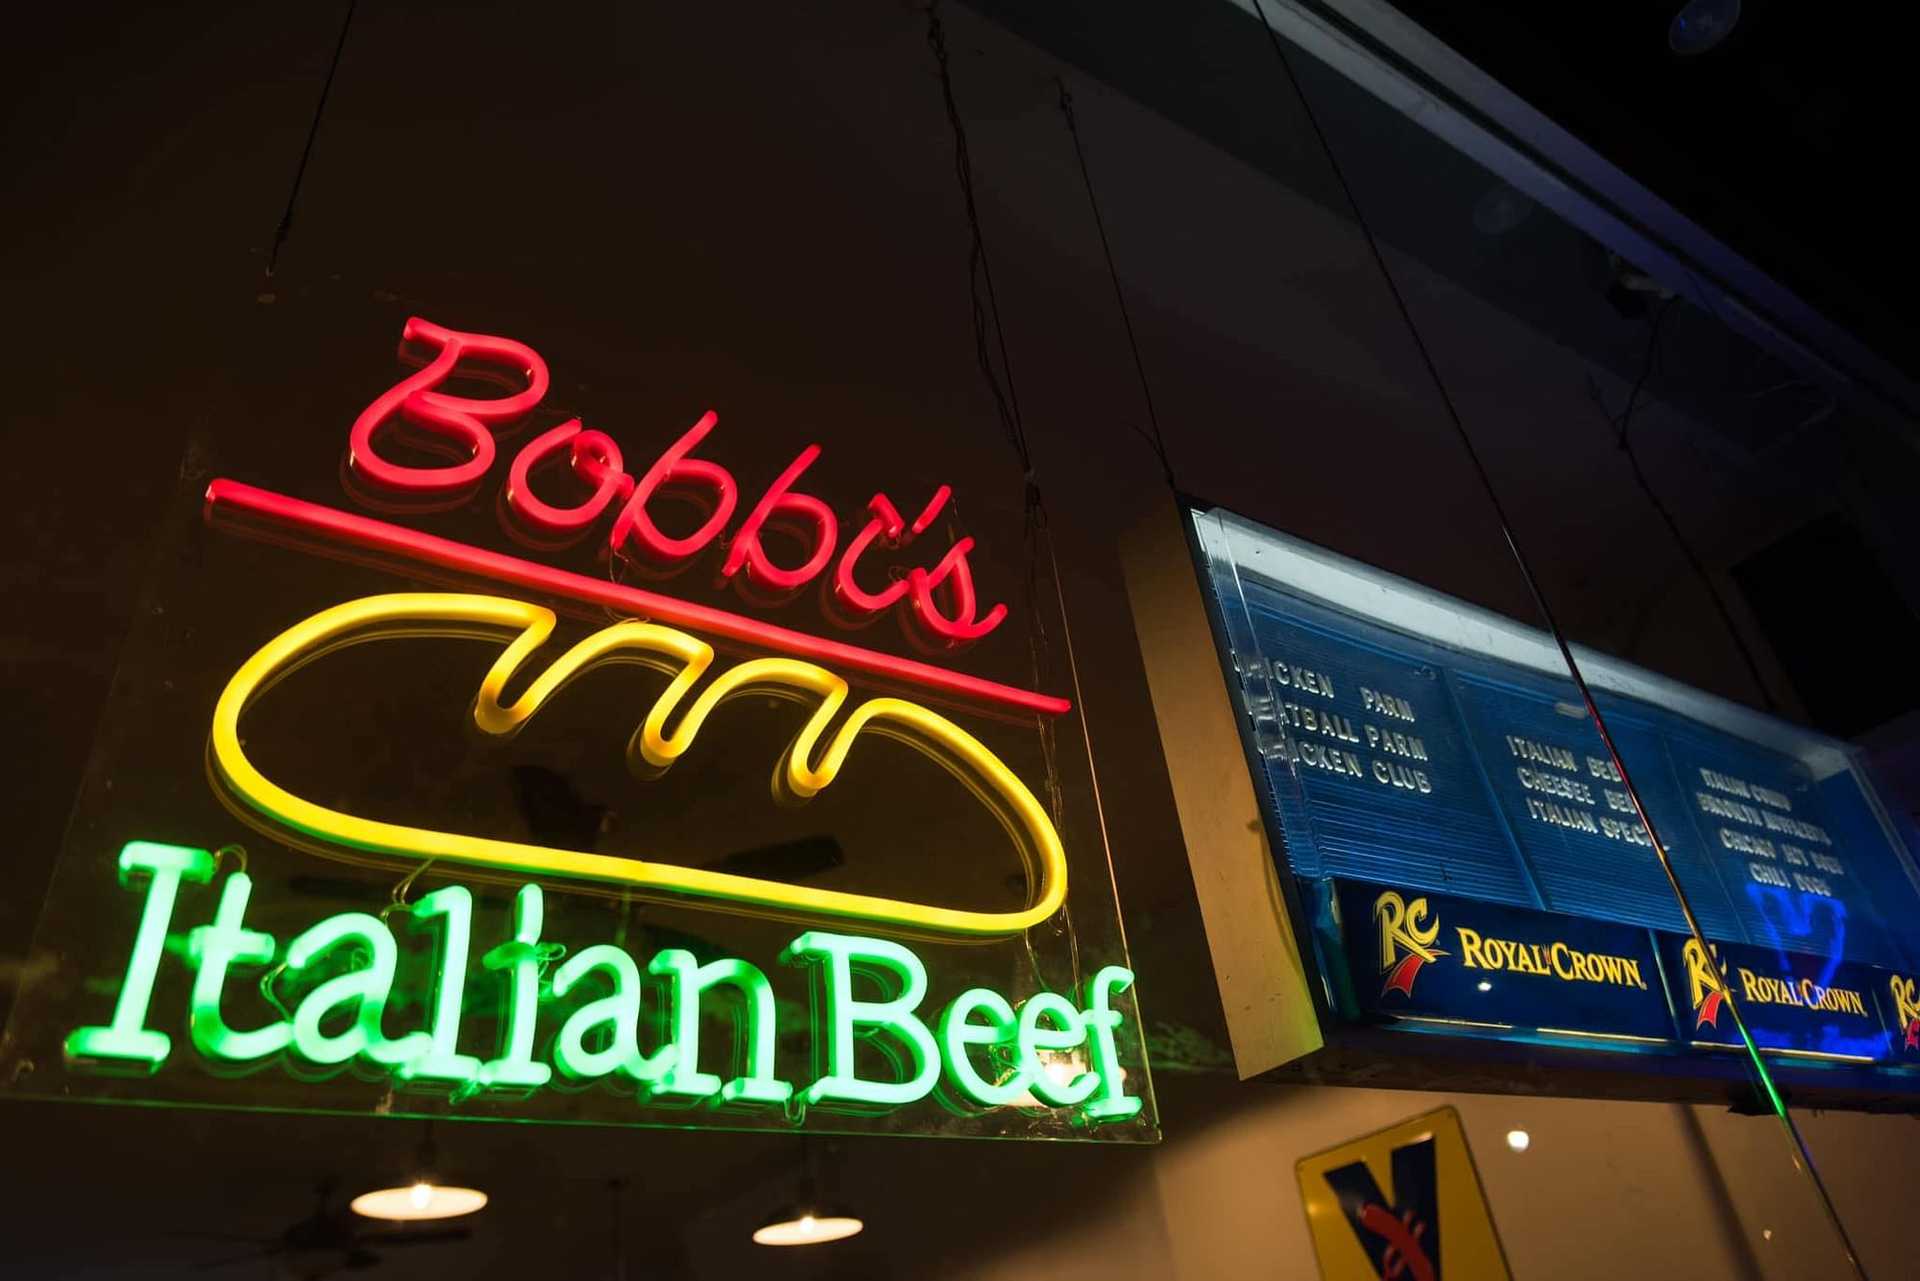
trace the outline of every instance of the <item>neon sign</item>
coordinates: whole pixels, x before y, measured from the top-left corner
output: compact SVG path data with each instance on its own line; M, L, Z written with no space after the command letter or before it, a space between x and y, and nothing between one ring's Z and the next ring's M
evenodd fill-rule
M431 348L435 354L425 366L382 393L357 417L349 436L349 467L376 487L414 498L456 496L474 486L492 467L497 452L491 429L517 421L541 402L550 384L548 365L531 347L511 339L453 330L414 316L403 326L402 345ZM623 454L612 438L573 419L529 441L509 466L506 507L531 530L545 535L583 535L619 500L607 539L613 552L634 546L655 563L674 565L697 555L718 539L740 502L738 486L726 467L691 454L717 426L718 416L710 410L659 455L637 479L625 472ZM1006 619L1004 604L980 616L968 559L974 540L961 538L932 566L910 569L902 591L867 592L858 586L856 565L879 539L899 548L911 539L894 503L882 492L869 503L874 516L841 556L833 580L840 605L857 614L879 613L910 597L912 618L936 641L954 646L984 637ZM794 488L823 451L814 443L801 450L760 497L732 537L720 574L771 592L795 592L819 576L833 559L840 529L828 504ZM395 418L438 435L465 457L438 468L403 466L384 457L376 447L383 428ZM668 536L653 520L649 505L666 488L699 489L711 510L699 529L682 537ZM535 466L563 455L569 471L592 492L572 507L554 506L534 494L531 479ZM503 397L471 398L442 390L449 379L475 368L523 382L524 387ZM803 531L808 553L792 567L776 563L761 540L766 525L777 518ZM951 495L942 485L911 526L911 536L924 533ZM945 586L952 610L943 613L938 595Z
M963 990L929 1021L927 968L909 947L885 939L809 930L790 940L778 960L811 976L811 1079L801 1085L780 1075L771 981L760 967L733 957L701 964L685 949L663 948L642 965L624 947L601 942L575 952L542 982L543 891L533 882L517 888L509 937L485 955L482 968L501 977L505 1016L494 1058L460 1051L474 916L472 891L455 883L420 897L407 912L414 927L438 923L432 996L423 1003L426 1026L389 1036L401 944L383 918L349 911L319 921L286 943L244 924L253 884L244 870L225 876L212 921L189 930L183 956L194 973L187 1024L190 1046L210 1067L253 1067L282 1056L308 1070L360 1065L402 1081L438 1085L461 1097L489 1090L526 1094L554 1081L616 1080L643 1104L861 1112L915 1103L932 1095L959 1111L1016 1105L1032 1098L1044 1107L1070 1109L1085 1125L1127 1119L1141 1111L1141 1099L1126 1093L1115 1038L1123 1019L1112 1003L1134 980L1123 966L1105 966L1085 982L1076 1000L1041 990L1016 1007L989 988ZM110 1023L76 1029L65 1040L68 1059L110 1069L156 1072L174 1051L172 1036L150 1026L152 996L183 887L211 884L217 860L204 849L135 840L118 857L121 883L143 894L139 920ZM302 994L286 1016L245 1030L229 1026L222 1005L237 970L267 970L259 987L271 996L277 983ZM702 1011L724 1010L735 1032L728 1077L703 1068ZM557 1018L548 1064L534 1058L539 1023ZM883 1052L862 1061L857 1050L865 1042ZM890 1065L889 1076L862 1072L878 1061ZM1063 1076L1046 1070L1061 1061L1077 1067ZM734 1000L708 1000L724 988Z
M847 700L847 682L825 668L791 659L765 658L739 663L718 674L675 720L681 704L714 663L713 647L682 631L632 620L611 624L577 643L537 676L515 702L503 705L500 695L521 665L552 633L556 616L544 607L499 597L459 594L403 593L354 600L319 612L268 642L241 666L218 699L212 723L212 756L223 782L251 808L296 830L351 849L597 882L950 934L991 936L1016 933L1053 915L1068 893L1065 855L1051 821L1031 792L990 750L947 718L912 702L886 697L867 699L847 714L823 747L821 740ZM279 675L344 640L368 641L370 627L453 622L495 628L513 638L484 678L474 707L475 724L485 734L510 736L580 670L615 655L635 656L671 674L671 682L641 719L627 750L636 765L664 771L689 749L714 708L743 692L771 687L802 691L819 701L775 773L775 795L806 801L831 784L860 734L870 725L928 754L954 772L1007 825L1036 883L1029 906L1014 912L976 912L808 887L694 868L411 827L356 817L298 797L268 779L253 764L242 747L241 718L250 700Z
M88 907L48 920L127 922L60 945L89 979L26 988L7 1032L28 1026L43 1084L70 1096L130 1097L101 1077L147 1076L140 1102L209 1104L196 1070L247 1107L314 1107L307 1083L331 1079L335 1107L643 1125L960 1132L969 1126L882 1115L937 1106L987 1131L1134 1140L1153 1134L1145 1077L1128 1082L1134 979L1112 934L1068 934L1067 804L1044 721L1071 711L1068 699L959 671L958 649L999 629L1010 611L979 591L949 485L836 510L814 491L828 468L820 446L796 443L765 487L740 485L711 412L648 457L576 417L499 447L502 431L540 406L551 381L542 357L523 342L411 321L404 334L427 358L365 407L347 434L346 488L377 511L357 512L221 477L203 491L208 525L452 585L454 589L323 596L264 624L233 597L214 671L200 648L173 658L188 712L158 716L138 774L176 803L247 824L283 847L238 854L136 839L118 849L118 891L99 872L60 883ZM443 656L470 642L489 647L459 715L486 747L394 740L344 763L373 789L310 782L298 763L324 758L336 732L364 745L364 721L314 722L337 706L382 705L399 678L376 645L425 636ZM811 829L793 848L854 846L964 862L957 878L910 869L900 890L816 880L786 858L787 812ZM528 776L597 796L625 789L606 761L580 756L608 714L646 802L647 823L548 821ZM909 788L864 795L876 735L938 765ZM512 542L502 551L425 532L408 513L492 517ZM751 615L808 588L836 630L814 635ZM426 813L381 767L393 759L443 762L413 772L457 801ZM771 722L791 713L763 762L735 760L730 720ZM654 584L696 563L745 602L681 598ZM148 803L124 792L81 802L107 808L118 840L153 827ZM905 626L915 657L858 644L847 630L888 616ZM312 875L288 849L391 872L401 883ZM1031 746L1048 762L1047 788L1026 782L1007 762ZM768 815L684 778L692 770L721 790L749 778ZM631 665L653 673L632 687L609 673L568 694L590 672ZM177 789L179 767L203 762L211 790ZM108 850L77 836L67 860L97 866ZM982 889L1015 888L1011 903L967 894L976 858ZM501 484L490 511L462 511L491 476ZM516 791L498 797L471 784L505 769ZM566 601L595 622L558 639ZM327 904L300 920L294 898L320 887ZM677 522L667 504L691 497L702 514ZM578 780L529 762L581 761ZM630 584L607 557L647 562ZM297 741L268 744L270 726L296 726ZM590 539L588 556L543 562Z

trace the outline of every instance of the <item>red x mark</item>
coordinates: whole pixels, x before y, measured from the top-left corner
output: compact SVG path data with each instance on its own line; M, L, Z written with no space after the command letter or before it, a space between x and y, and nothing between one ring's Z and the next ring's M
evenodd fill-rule
M1433 1264L1420 1241L1426 1230L1425 1222L1416 1223L1411 1209L1398 1218L1385 1207L1376 1203L1364 1205L1360 1217L1361 1226L1388 1241L1388 1247L1382 1258L1382 1281L1397 1281L1410 1272L1412 1281L1435 1281L1436 1275Z

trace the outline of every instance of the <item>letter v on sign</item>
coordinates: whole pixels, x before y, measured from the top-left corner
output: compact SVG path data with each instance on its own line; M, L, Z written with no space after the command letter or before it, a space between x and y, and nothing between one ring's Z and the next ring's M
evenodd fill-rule
M1456 1111L1446 1106L1298 1161L1296 1173L1322 1278L1329 1281L1508 1281L1512 1278Z

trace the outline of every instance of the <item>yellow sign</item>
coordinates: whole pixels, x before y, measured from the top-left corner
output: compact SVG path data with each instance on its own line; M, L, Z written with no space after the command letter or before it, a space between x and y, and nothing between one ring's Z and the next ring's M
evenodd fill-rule
M1444 1107L1296 1162L1296 1171L1321 1274L1325 1281L1512 1281L1504 1255L1456 1110Z

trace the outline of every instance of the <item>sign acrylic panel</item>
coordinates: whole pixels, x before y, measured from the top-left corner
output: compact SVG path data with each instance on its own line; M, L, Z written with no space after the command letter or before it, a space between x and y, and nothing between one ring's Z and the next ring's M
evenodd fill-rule
M1011 463L962 450L937 481L875 448L888 428L856 424L818 442L703 414L661 431L660 408L628 389L595 404L577 375L559 408L565 351L415 317L401 323L352 311L308 321L361 375L328 385L295 373L309 344L264 344L237 387L234 421L277 421L278 432L214 431L195 445L83 787L4 1044L5 1078L21 1094L109 1101L577 1122L1137 1141L1157 1137L1135 999L1047 553Z

